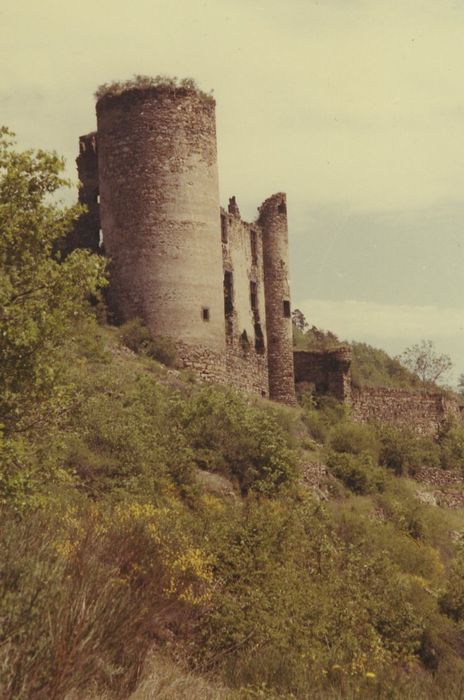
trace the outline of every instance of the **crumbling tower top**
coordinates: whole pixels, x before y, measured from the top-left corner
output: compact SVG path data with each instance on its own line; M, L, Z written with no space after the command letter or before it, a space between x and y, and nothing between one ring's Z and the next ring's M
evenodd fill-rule
M215 105L215 101L211 93L207 93L200 89L196 82L190 78L180 80L162 75L154 77L139 75L135 75L133 78L125 81L116 81L100 85L95 93L96 103L108 102L116 98L132 99L138 96L146 95L158 96L165 95L173 97L192 96L194 95L203 102Z

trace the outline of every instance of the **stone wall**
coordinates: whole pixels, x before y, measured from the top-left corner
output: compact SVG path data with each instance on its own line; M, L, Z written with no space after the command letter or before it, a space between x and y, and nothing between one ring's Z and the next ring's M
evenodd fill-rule
M228 212L221 210L221 232L223 256L226 333L226 348L228 373L231 383L238 388L267 397L269 393L269 385L263 263L263 246L261 229L256 223L250 224L242 221L237 203L234 196L229 202Z
M464 476L459 472L433 468L422 468L413 475L414 479L421 484L426 486L427 490L420 490L416 492L416 496L422 501L434 505L451 508L464 508ZM458 540L462 540L462 533L456 532L454 539Z
M350 367L352 355L351 349L348 345L330 350L308 351L298 350L294 351L295 382L298 390L307 388L317 394L329 394L341 401L350 401L351 391Z
M405 390L384 388L367 388L353 389L351 397L351 411L353 419L361 422L376 421L411 429L417 434L435 436L443 421L450 415L462 421L462 414L457 400L447 397L440 393L422 392L413 392Z
M354 388L351 384L350 368L351 362L351 347L343 346L332 350L310 351L294 351L295 382L298 390L308 388L317 394L328 394L350 405L352 418L359 422L379 422L410 429L418 435L435 436L448 415L460 421L464 420L464 415L457 400L438 392L425 392L379 387Z
M267 358L255 352L253 348L245 349L239 344L231 344L227 343L227 351L226 360L228 383L238 389L267 398L269 397L268 372Z
M193 346L180 341L175 342L177 358L183 368L190 369L204 381L226 384L228 378L225 354L215 352L201 345Z

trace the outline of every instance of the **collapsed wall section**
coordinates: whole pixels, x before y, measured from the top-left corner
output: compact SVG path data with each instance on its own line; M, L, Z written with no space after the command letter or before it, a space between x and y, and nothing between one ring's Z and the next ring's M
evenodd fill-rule
M233 385L240 389L266 397L269 395L269 386L265 310L262 232L258 224L249 224L242 221L236 201L234 197L229 200L228 212L221 210L221 233L224 274L224 310L226 325L226 360L228 376Z
M268 198L259 209L258 223L262 231L263 253L263 263L268 353L269 383L269 395L271 399L290 404L296 404L293 359L293 338L290 296L288 250L288 233L286 199L285 193L278 193Z
M99 182L97 136L96 132L92 132L79 138L79 154L76 160L79 182L78 199L79 203L85 206L86 210L77 220L72 231L68 236L66 242L66 249L71 250L78 248L86 248L97 252L101 250L100 231Z
M307 388L319 395L328 394L343 402L351 402L351 384L350 369L352 357L351 347L343 346L330 350L320 350L308 351L298 350L294 351L294 360L295 382L298 390Z
M223 282L216 147L215 102L193 89L152 87L125 91L121 94L104 96L97 103L99 180L101 220L105 250L110 259L111 281L108 300L118 320L122 321L139 316L154 336L170 337L176 341L180 358L188 366L208 368L213 378L225 380L225 329L222 288Z

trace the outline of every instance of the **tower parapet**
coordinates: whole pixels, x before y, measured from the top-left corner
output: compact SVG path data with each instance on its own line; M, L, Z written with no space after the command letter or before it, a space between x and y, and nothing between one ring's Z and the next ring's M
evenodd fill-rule
M263 245L263 261L265 292L266 321L268 345L269 387L270 398L282 402L292 404L296 403L295 394L293 355L293 343L288 264L288 232L286 198L285 193L277 193L266 199L259 209L259 217L258 222L262 229Z

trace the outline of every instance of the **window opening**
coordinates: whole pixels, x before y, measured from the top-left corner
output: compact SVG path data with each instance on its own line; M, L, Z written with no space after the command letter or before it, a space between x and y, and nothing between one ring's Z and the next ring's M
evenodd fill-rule
M255 348L256 352L260 354L264 353L265 349L264 336L261 328L261 324L257 322L254 326L255 334Z
M258 261L257 250L257 234L255 230L251 230L250 233L250 243L251 247L252 265L256 265Z
M221 239L223 243L227 243L228 242L228 238L227 221L225 214L221 214Z
M226 318L231 316L233 313L233 279L232 272L226 270L224 274L224 310Z
M243 330L242 334L240 336L240 345L242 349L245 353L249 351L250 347L250 343L247 334L246 330Z
M250 281L250 299L251 307L252 311L256 311L258 307L257 288L257 283L254 281Z
M286 204L287 203L283 202L278 205L278 212L281 214L286 214L287 212Z
M284 300L283 303L283 314L285 318L289 318L291 317L291 313L290 302L289 300Z
M208 307L202 307L202 317L203 321L209 321L210 319L210 311Z

